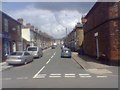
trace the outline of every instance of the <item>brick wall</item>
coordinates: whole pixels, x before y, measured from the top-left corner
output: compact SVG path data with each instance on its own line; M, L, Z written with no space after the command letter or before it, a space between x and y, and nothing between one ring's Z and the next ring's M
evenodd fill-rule
M120 34L117 33L120 32L120 27L118 26L120 21L120 20L116 19L112 19L119 16L118 11L119 13L118 4L119 3L111 2L98 2L100 3L96 3L94 7L93 7L85 18L87 19L87 21L84 25L83 27L85 32L84 42L83 46L85 54L95 57L97 56L96 49L96 38L94 36L95 33L98 32L98 37L99 49L99 53L100 57L103 57L102 55L104 55L104 58L101 59L104 60L105 60L109 62L111 60L113 61L114 60L118 61L120 58L120 56L118 56L118 53L120 53L120 45L118 39L118 38Z
M0 11L0 58L2 58L2 13ZM2 61L1 59L0 62Z

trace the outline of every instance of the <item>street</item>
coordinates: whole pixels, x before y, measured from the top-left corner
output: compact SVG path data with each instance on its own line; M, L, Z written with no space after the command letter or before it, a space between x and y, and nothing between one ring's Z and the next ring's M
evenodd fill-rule
M45 51L42 58L38 58L34 59L34 61L29 63L25 65L21 65L13 66L13 67L2 71L2 88L118 88L118 75L110 75L108 74L104 76L99 75L88 72L81 67L73 58L62 58L60 57L61 53L61 49L60 46L58 46L54 49L49 49Z

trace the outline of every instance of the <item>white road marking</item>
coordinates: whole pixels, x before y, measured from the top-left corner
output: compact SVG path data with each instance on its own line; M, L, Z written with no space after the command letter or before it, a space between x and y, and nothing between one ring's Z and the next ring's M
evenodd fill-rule
M52 54L51 58L55 57L53 56Z
M45 63L48 64L49 63L51 59L50 59Z
M46 67L44 65L34 76L33 78L36 78L39 73Z
M89 78L93 76L91 76L79 76L82 78Z
M64 74L67 75L76 75L74 74Z
M54 56L56 53L55 51Z
M46 74L40 74L35 78L45 78L46 76Z
M65 74L65 76L63 77L70 78L75 78L76 77L75 74Z
M71 77L74 78L76 77L74 76L64 76L67 78Z
M62 75L60 74L56 74L58 73L54 74L49 74L52 75Z
M55 78L60 77L62 76L48 76L51 78Z
M97 78L106 78L108 76L97 76Z
M86 75L84 76L89 75L91 74L89 74L79 74L79 76Z
M50 57L53 58L56 53L56 52Z

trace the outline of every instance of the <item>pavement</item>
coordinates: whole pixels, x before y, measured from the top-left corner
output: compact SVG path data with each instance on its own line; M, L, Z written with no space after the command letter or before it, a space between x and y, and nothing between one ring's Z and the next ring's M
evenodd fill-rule
M118 75L118 67L116 66L111 66L103 64L102 64L97 60L84 55L85 56L79 56L78 53L74 52L72 53L72 57L81 67L82 65L82 68L91 73L103 75L101 74L113 74L113 73L117 75Z

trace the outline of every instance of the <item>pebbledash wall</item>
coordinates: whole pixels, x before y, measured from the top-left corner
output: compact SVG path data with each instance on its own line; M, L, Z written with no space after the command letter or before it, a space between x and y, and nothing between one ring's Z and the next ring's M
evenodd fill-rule
M87 55L98 58L101 62L112 65L118 65L120 61L120 2L97 2L88 13L84 18L83 21L84 37L84 41L83 45L84 53Z

